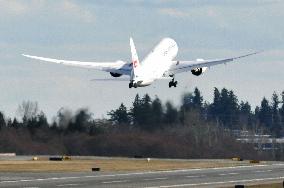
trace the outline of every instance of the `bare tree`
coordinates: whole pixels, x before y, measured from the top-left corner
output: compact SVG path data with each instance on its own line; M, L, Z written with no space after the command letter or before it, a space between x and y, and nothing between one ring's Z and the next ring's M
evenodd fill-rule
M19 105L17 110L17 114L23 119L29 120L35 117L39 114L39 111L38 102L29 101L29 100L27 101L23 101L21 105Z

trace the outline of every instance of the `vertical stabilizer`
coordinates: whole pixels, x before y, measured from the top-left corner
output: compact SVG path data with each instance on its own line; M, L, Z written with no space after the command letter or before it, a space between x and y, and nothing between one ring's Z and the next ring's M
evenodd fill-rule
M133 73L134 75L133 74L134 78L136 74L137 76L137 71L140 66L140 64L136 50L134 43L132 38L130 38L130 44L132 59Z

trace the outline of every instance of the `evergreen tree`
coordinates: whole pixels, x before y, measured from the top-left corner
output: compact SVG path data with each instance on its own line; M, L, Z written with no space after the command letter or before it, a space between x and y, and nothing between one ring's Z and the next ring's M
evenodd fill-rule
M49 127L49 125L47 121L47 119L44 113L42 111L39 115L38 114L36 120L37 122L36 128L37 127Z
M229 91L225 88L224 87L221 91L220 102L220 110L218 115L223 125L228 127L228 124L231 129L231 120L230 113L231 109L229 109L230 107L229 95Z
M123 103L122 102L120 106L117 110L113 110L107 114L111 116L110 119L110 120L116 124L121 124L128 125L130 122L129 116L127 110L127 109Z
M161 126L163 119L163 109L162 104L159 98L157 96L154 101L152 103L152 123L155 128L157 128Z
M140 115L141 119L139 123L140 127L145 130L151 130L156 128L153 125L153 121L152 104L151 99L149 95L147 94L145 94L142 99L141 102L141 107Z
M22 125L24 126L22 127L25 127L30 131L32 135L34 135L36 130L40 128L49 128L49 125L46 118L45 114L42 112L41 112L36 115L32 117L28 118L25 117L27 116L24 116ZM12 125L15 127L18 125ZM22 124L17 124L20 125Z
M271 108L269 104L269 101L264 97L262 101L261 102L261 107L259 108L258 117L259 120L261 124L270 129L271 128L272 120L272 115Z
M179 113L179 118L181 123L184 124L185 118L185 116L189 110L193 109L193 101L194 95L193 97L192 93L185 93L182 98L182 102Z
M137 94L133 103L133 107L130 110L130 115L132 116L133 124L141 128L141 129L148 130L154 129L153 125L153 121L152 104L150 96L147 94L144 95L142 99L141 100L138 94Z
M203 96L202 98L201 93L197 87L196 87L193 93L193 95L191 92L187 93L184 94L182 100L182 105L184 109L184 110L188 111L193 108L197 109L201 109L203 104Z
M194 95L190 92L189 93L185 93L182 98L182 104L181 106L182 110L187 111L189 111L194 108L194 101L193 103L194 99Z
M258 106L256 106L254 113L255 118L255 122L257 125L260 124L260 118L259 120L260 114L259 116L260 112L260 107Z
M200 115L204 112L203 105L203 98L201 95L201 93L197 87L196 86L193 93L186 93L184 94L182 100L182 104L179 113L179 118L181 123L184 124L185 119L189 117L185 117L185 115L189 116L189 113L196 113Z
M280 109L281 123L284 130L284 90L281 94L282 102L281 100L282 104L282 105Z
M192 100L194 108L197 109L201 110L203 103L203 97L202 97L200 92L198 88L196 87L194 91L194 95Z
M72 122L69 124L68 129L70 131L75 131L82 132L88 130L91 125L92 121L92 114L87 111L89 110L85 109L80 109L73 119Z
M11 127L16 128L16 129L21 127L21 122L20 124L16 118L14 118L12 122Z
M218 122L223 123L221 124L227 127L232 128L233 128L233 126L238 124L238 117L239 109L238 100L236 96L233 92L234 91L230 91L225 88L222 89L220 93L216 87L214 90L214 97L213 102L209 107L209 115Z
M228 99L228 103L227 106L228 104L227 111L228 118L230 121L230 127L231 127L238 124L239 123L238 118L239 120L238 116L239 112L239 106L237 96L233 93L232 89L231 91L229 91Z
M284 133L284 90L281 94L281 102L282 104L279 110L280 116L281 131L281 134L283 137Z
M176 108L175 109L171 102L167 101L165 107L166 105L165 119L164 119L166 124L168 124L172 125L178 122L178 112Z
M6 126L6 124L5 120L4 115L1 111L0 114L0 129Z
M253 121L252 119L253 115L252 113L250 104L248 102L244 102L242 100L239 106L240 106L240 112L239 116L240 120L240 124L244 127L244 126L248 128L252 128L252 121Z
M142 110L141 107L141 103L142 103L140 98L138 94L135 97L132 108L130 109L130 113L132 117L132 120L134 125L138 125L143 121L142 118L141 114Z
M272 125L271 130L276 136L280 136L281 130L281 125L280 120L281 116L280 118L279 107L280 101L278 96L275 91L272 96L272 104L271 108L272 112Z
M209 109L210 113L210 117L212 118L219 119L219 117L218 117L221 111L221 95L218 89L215 86L214 90L214 94L213 103L209 106L210 110Z
M278 112L278 108L280 103L278 95L277 95L275 91L272 96L272 110L273 114L277 114Z
M242 114L246 114L247 115L251 114L251 107L249 103L247 102L241 101L240 106L240 111Z
M151 123L152 115L153 115L152 112L152 102L150 96L147 94L145 94L142 99L141 107L143 119L145 121L141 124L145 123L143 124L147 124Z

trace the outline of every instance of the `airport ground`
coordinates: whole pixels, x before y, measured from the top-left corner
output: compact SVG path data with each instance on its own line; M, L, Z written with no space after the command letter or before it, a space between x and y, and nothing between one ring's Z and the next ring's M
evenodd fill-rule
M37 161L33 161L31 156L16 156L18 157L0 158L0 187L130 187L157 188L186 187L232 187L238 184L247 185L255 185L266 184L259 187L264 188L265 186L274 187L282 187L282 183L284 179L284 163L278 162L262 162L258 164L252 164L247 161L217 160L185 160L163 159L143 159L121 158L87 157L72 157L71 160L61 161L48 161L48 156L39 156ZM95 167L100 168L100 171L91 171Z

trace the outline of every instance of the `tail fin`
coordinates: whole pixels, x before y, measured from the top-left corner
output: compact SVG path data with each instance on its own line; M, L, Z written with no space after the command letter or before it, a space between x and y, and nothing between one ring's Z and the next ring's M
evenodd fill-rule
M133 72L135 76L137 72L137 70L140 66L140 64L136 50L134 43L132 38L130 38L130 46L131 50L132 60Z

